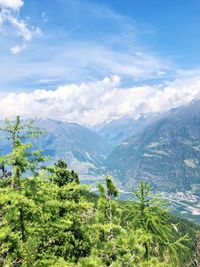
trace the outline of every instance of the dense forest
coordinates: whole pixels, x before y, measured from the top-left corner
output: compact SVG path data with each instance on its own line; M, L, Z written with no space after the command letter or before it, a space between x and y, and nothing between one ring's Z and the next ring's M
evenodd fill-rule
M157 267L200 266L200 235L198 226L170 215L168 204L157 195L151 195L151 187L143 181L134 193L134 201L120 201L119 196L120 192L111 177L107 176L104 183L98 185L99 194L92 193L89 187L80 183L77 173L69 169L65 161L61 159L49 166L48 162L49 158L44 157L41 150L36 150L31 141L43 133L34 125L34 121L22 121L18 116L15 121L5 120L1 127L1 142L7 142L10 148L7 154L1 155L0 164L0 266L53 266L62 267L66 266L95 267L107 266L118 267Z

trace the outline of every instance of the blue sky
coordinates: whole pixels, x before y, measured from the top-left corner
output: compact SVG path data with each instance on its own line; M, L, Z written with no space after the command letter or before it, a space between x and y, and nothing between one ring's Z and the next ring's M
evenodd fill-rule
M191 1L187 0L155 0L151 1L143 0L126 1L126 5L123 1L118 0L116 1L101 1L105 3L111 2L116 4L112 6L115 11L136 20L136 22L149 26L152 31L152 35L149 35L149 40L145 40L152 48L157 50L175 60L176 63L181 67L198 67L199 63L200 48L199 44L200 38L200 14L199 16L200 8L200 1L196 0Z
M180 80L186 80L192 86L199 76L200 48L200 0L125 0L103 0L99 1L89 0L0 0L0 32L0 93L4 96L13 92L18 94L33 93L37 90L42 90L56 92L59 86L84 83L90 85L100 81L107 77L112 80L116 76L120 78L119 88L126 90L125 88L150 86L152 90L155 87L164 91L165 87L174 83L180 87Z

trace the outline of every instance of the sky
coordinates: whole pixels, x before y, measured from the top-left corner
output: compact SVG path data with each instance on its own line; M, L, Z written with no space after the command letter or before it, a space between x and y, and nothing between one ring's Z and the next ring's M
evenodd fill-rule
M0 0L0 118L11 117L18 115L25 117L48 117L60 120L73 121L87 125L96 124L127 116L137 118L142 114L150 114L156 112L162 112L200 98L200 0L194 0L100 0Z

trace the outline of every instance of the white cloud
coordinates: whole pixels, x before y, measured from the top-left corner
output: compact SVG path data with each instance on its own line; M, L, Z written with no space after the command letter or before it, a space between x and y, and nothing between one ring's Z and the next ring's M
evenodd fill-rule
M22 50L26 48L26 46L24 45L21 46L17 45L15 46L10 49L12 54L16 54L21 52Z
M0 67L0 80L1 88L24 88L37 86L37 80L44 79L56 79L58 85L64 82L76 82L96 79L100 77L109 76L115 74L132 81L136 81L165 78L174 66L168 59L146 47L140 39L143 30L143 26L138 25L135 21L128 17L119 14L100 4L96 5L88 5L80 1L76 1L71 13L80 14L80 18L68 28L69 22L66 17L66 23L64 27L58 27L52 24L52 27L47 29L48 32L47 37L42 39L42 41L35 42L29 47L29 51L22 56L18 58L2 53L1 58L3 57L2 63ZM34 29L27 24L27 20L22 20L14 13L7 10L6 17L11 24L16 36L20 37L20 43L16 42L11 45L10 50L12 54L17 54L26 48L35 35L41 36L43 32L38 28ZM70 1L62 1L66 11ZM81 19L83 15L88 17L88 20ZM103 24L110 25L108 28L102 27ZM43 12L42 16L44 19L47 13ZM49 87L54 86L55 82L51 85L49 82Z
M74 121L85 124L94 124L108 120L119 118L126 115L137 117L142 113L162 112L174 107L176 107L187 103L194 99L200 98L200 83L199 79L195 79L187 83L186 86L177 82L172 83L165 87L161 86L147 86L124 88L120 85L120 79L117 75L110 78L107 77L100 81L87 83L65 85L59 87L55 90L37 90L27 93L11 93L0 100L1 118L8 117L12 117L17 115L21 115L24 117L48 117L61 120Z
M7 15L7 19L13 26L14 27L15 27L17 31L17 35L21 37L26 41L30 41L32 38L32 33L31 31L23 20L20 20L15 17L11 15Z
M27 44L33 37L34 36L39 36L42 34L41 30L37 27L31 27L27 25L26 21L20 18L19 15L20 10L24 3L22 0L0 0L0 26L1 26L0 30L2 30L4 25L5 23L5 25L9 24L12 30L12 34L13 34L22 39L23 43L22 45L16 45L10 49L13 54L19 53L26 48Z
M25 3L21 0L0 0L0 7L7 8L17 11L16 10L18 11L23 5Z

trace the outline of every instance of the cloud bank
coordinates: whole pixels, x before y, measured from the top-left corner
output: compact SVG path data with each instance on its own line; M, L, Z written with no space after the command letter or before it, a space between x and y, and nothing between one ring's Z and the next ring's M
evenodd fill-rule
M11 93L1 98L0 102L1 118L9 117L13 117L17 115L21 115L25 118L30 117L47 117L61 120L74 121L83 124L91 125L119 118L127 115L136 118L143 113L149 114L153 112L163 112L171 108L180 106L200 97L200 79L194 79L188 83L185 81L185 85L178 81L171 83L166 86L146 86L123 88L119 76L114 76L110 78L107 77L100 81L77 84L71 84L58 87L56 90L35 90L31 92Z

